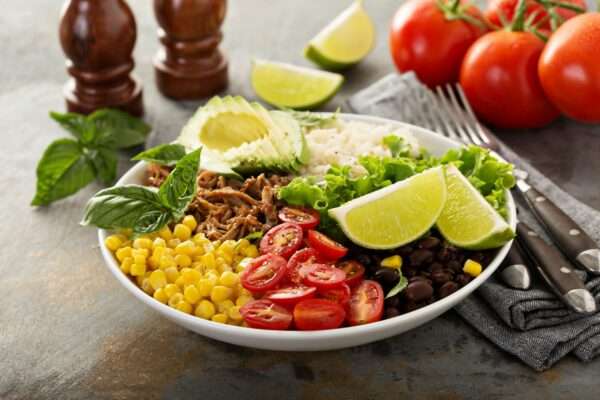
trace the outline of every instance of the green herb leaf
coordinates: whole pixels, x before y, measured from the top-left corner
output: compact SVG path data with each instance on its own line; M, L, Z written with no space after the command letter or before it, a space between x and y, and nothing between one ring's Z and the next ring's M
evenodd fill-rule
M408 285L408 281L406 277L402 275L401 271L400 274L400 279L398 283L389 291L385 298L389 298L394 296L403 291Z
M45 151L37 167L37 185L35 197L30 204L36 206L47 205L54 201L68 196L76 192L91 182L95 176L95 172L91 163L85 156L80 145L75 140L66 138L53 141Z
M64 129L68 131L85 144L89 144L93 141L95 134L94 126L88 122L87 116L76 113L66 113L50 112L50 117L61 125Z
M256 231L247 235L242 239L245 239L251 241L256 240L260 240L264 236L264 232L262 231Z
M138 161L142 160L162 165L171 166L175 165L186 154L185 147L179 144L162 144L142 152L133 157L132 160Z
M107 185L112 184L116 178L118 161L117 156L114 150L105 148L100 148L89 151L87 155L94 167L98 179L103 183Z
M201 148L186 155L176 164L175 168L164 181L159 190L158 195L162 203L173 211L176 219L184 213L187 207L196 195L197 185L197 175L199 167Z
M145 139L151 128L141 120L121 111L112 109L102 109L95 112L88 117L88 123L94 126L95 133L94 144L97 146L119 149L135 146L144 143Z

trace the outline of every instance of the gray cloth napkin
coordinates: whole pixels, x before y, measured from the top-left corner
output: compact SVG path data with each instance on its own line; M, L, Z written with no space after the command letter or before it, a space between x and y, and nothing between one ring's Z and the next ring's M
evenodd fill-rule
M454 308L460 316L496 345L519 358L534 369L542 371L550 367L568 353L572 353L582 361L589 361L600 353L600 313L587 317L570 311L541 281L535 281L532 289L525 291L508 288L492 277L477 292ZM416 124L414 113L415 107L428 107L426 89L411 72L403 75L391 74L356 94L348 100L347 106L352 112L383 117ZM600 243L600 213L577 200L558 187L500 142L503 149L503 156L519 168L528 172L530 181L551 200L558 204L595 240ZM519 219L527 223L547 238L542 229L519 196L515 196L519 209ZM600 278L587 280L586 285L598 300L600 299Z

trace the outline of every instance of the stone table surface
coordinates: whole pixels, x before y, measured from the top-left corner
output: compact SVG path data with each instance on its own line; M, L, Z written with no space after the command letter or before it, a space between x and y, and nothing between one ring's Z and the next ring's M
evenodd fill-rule
M419 398L426 399L514 399L591 398L597 391L600 374L600 360L584 365L569 357L545 373L536 373L489 343L452 312L410 332L375 344L335 352L295 353L260 351L225 344L198 336L154 314L125 291L109 273L101 260L95 230L78 226L84 202L100 187L94 184L69 199L36 211L28 205L34 192L36 162L49 142L65 134L47 116L49 110L64 110L61 91L66 75L57 37L60 2L43 0L3 0L0 16L0 127L2 160L0 223L0 399L114 399L189 398L216 399L242 398L281 399ZM223 47L230 60L230 92L254 98L248 79L251 57L261 57L307 65L300 52L308 39L349 2L342 0L312 1L230 0ZM503 139L570 193L595 208L600 208L600 128L562 120L538 132L504 132ZM138 74L144 81L147 118L156 128L150 144L171 140L199 103L178 104L161 97L153 84L152 58L158 47L150 0L130 0L138 21L138 41L135 54ZM349 95L393 70L386 43L388 24L398 1L381 0L367 2L367 7L376 22L379 36L376 49L363 63L346 74L347 84L327 109L335 108ZM124 154L120 172L129 167Z

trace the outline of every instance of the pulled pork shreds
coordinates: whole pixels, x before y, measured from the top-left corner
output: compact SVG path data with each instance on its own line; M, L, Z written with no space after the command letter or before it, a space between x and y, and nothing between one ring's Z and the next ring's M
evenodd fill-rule
M277 212L284 205L277 200L275 193L277 187L285 186L290 182L291 178L287 176L261 174L255 177L251 177L242 182L234 179L229 179L209 171L201 171L197 177L198 189L196 197L188 208L187 213L194 215L199 224L195 231L203 233L208 239L215 240L240 239L251 233L259 231L265 232L278 223ZM167 167L151 164L148 169L147 183L157 187L166 179L171 169Z

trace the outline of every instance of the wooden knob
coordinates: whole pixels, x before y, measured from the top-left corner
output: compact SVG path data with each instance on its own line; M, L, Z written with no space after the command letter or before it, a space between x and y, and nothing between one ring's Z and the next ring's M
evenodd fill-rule
M160 41L163 46L156 56L154 61L156 82L159 89L165 96L180 100L189 100L203 98L214 94L224 89L227 85L227 61L217 47L223 38L220 29L226 13L226 0L154 0L154 9L160 28L158 32Z
M67 64L68 73L73 77L65 85L65 95L68 110L87 114L104 107L118 108L138 116L143 115L142 88L139 80L131 75L134 65L132 54L136 39L136 25L134 17L128 5L122 0L71 0L64 3L60 27L60 39L63 50L68 59Z

